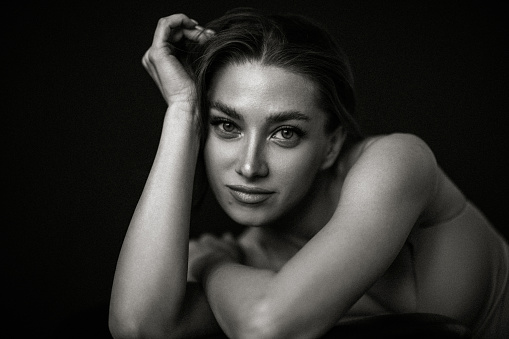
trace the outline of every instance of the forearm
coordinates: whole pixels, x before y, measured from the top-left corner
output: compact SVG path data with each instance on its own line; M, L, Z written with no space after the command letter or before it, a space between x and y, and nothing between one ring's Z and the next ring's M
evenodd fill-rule
M341 279L331 276L318 279L321 287L317 287L317 279L313 277L317 268L316 262L312 260L309 264L297 263L292 259L278 272L231 263L210 263L204 273L201 280L205 288L209 303L220 326L230 337L253 338L271 338L278 337L311 338L323 333L337 322L338 318L349 306L342 302L337 300L339 294L330 294L331 286L340 283Z
M112 312L126 322L136 322L142 318L149 319L153 322L162 324L173 321L178 317L186 292L186 286L189 228L193 181L199 145L195 124L191 117L192 112L187 112L171 106L166 113L160 144L151 170L144 189L128 229L119 257L112 291L111 306Z

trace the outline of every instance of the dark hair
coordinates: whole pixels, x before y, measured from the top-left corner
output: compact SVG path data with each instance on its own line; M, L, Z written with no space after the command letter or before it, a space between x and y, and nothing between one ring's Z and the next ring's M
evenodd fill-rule
M320 25L303 16L292 14L265 15L260 11L249 8L238 8L228 12L223 16L209 23L206 27L216 31L215 35L202 45L193 46L186 63L197 84L197 91L203 126L205 126L208 112L207 90L214 74L221 68L231 64L241 64L247 62L259 62L263 65L274 66L305 76L316 84L319 91L318 105L330 115L326 128L329 132L339 125L343 125L347 134L347 139L356 140L362 137L360 130L352 115L355 110L355 99L352 72L347 58L335 39Z

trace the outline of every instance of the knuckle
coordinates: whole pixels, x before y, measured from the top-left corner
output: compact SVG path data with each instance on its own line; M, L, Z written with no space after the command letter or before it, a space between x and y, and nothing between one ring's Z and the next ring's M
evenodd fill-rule
M213 235L209 233L204 233L200 238L200 242L211 243L216 241L216 237Z
M161 17L158 21L158 25L162 26L166 26L170 24L171 23L181 21L187 18L187 17L185 14L181 13L177 13L169 16L163 17Z
M148 56L146 52L141 59L142 64L145 66L147 66L148 60Z
M210 233L203 233L200 237L200 239L208 239L213 238L213 235Z
M150 62L154 62L160 59L161 55L160 49L153 47L152 47L147 51L146 56L146 60Z
M163 26L168 22L169 18L170 17L163 17L158 20L158 24L159 26Z

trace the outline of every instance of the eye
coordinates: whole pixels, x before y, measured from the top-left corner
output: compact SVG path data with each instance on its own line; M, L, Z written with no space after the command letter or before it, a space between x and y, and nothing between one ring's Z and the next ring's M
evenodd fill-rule
M209 122L216 134L220 137L226 139L230 139L238 137L240 135L240 131L237 125L231 120L220 117L211 117Z
M235 130L235 126L230 122L223 122L222 125L223 130L227 132L233 132Z
M276 141L280 145L286 147L293 147L298 145L305 134L305 132L300 129L296 127L286 126L282 126L272 135L272 139Z
M294 133L292 130L288 129L283 129L278 132L280 132L282 137L285 139L291 139Z
M295 128L293 127L282 127L277 130L272 136L272 137L276 139L287 140L296 139L304 134Z

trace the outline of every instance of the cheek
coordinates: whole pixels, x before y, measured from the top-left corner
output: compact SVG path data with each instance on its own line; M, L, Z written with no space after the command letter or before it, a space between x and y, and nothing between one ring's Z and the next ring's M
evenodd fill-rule
M273 174L277 173L279 181L288 187L293 187L297 188L307 186L305 183L309 183L313 181L321 166L323 160L319 149L315 148L306 148L296 152L280 152L276 155L273 156L273 160L270 168Z
M233 165L234 161L234 156L235 152L231 148L224 144L220 144L213 138L209 138L205 144L204 151L204 157L207 174L209 178L217 176L223 173L227 169Z
M312 182L320 168L323 160L323 149L321 143L314 143L302 148L290 150L274 145L270 145L266 148L265 159L269 168L269 176L267 179L284 187L293 187L308 186L303 184ZM236 143L220 142L215 138L212 137L207 140L204 150L204 157L207 175L211 182L227 173L235 169L235 164L239 161L238 157L242 154L241 150L236 148Z

